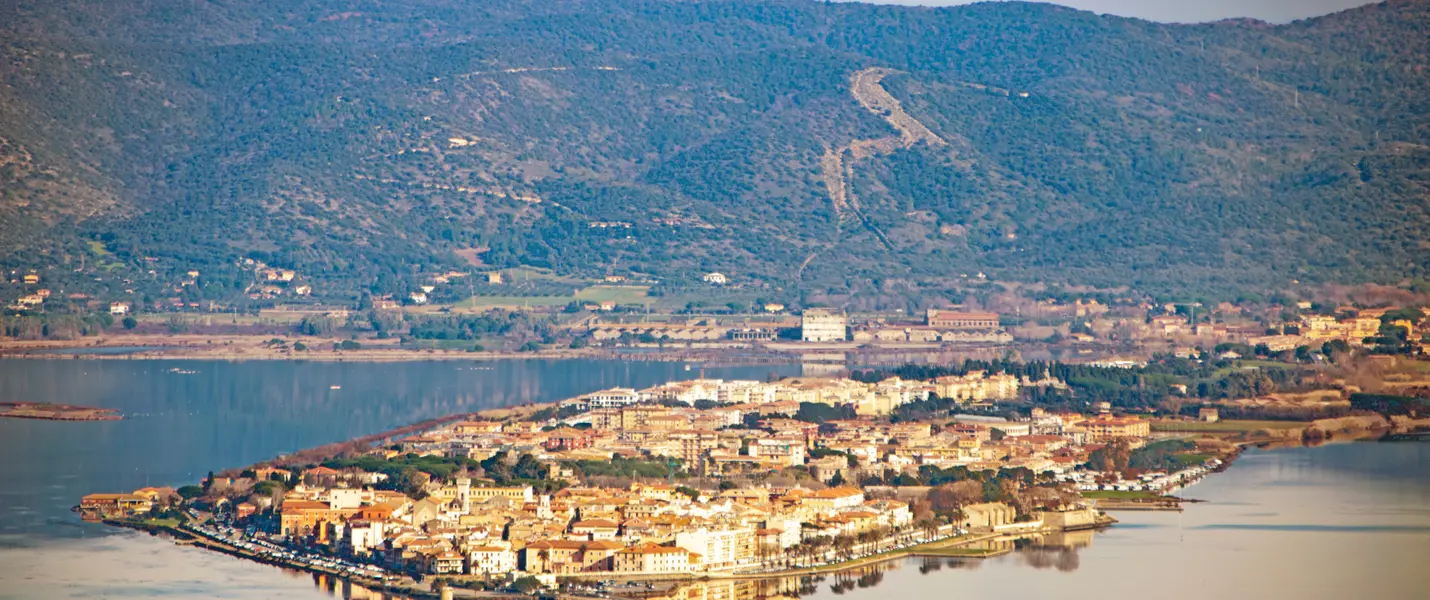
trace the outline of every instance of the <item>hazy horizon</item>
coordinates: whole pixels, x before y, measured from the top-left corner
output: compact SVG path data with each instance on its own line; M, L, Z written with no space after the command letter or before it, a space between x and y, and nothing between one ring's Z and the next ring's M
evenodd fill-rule
M1281 23L1328 14L1360 6L1378 3L1365 0L1202 0L1195 2L1176 0L856 0L869 3L932 6L955 6L987 1L1042 1L1099 13L1166 22L1203 22L1234 18L1253 18L1275 23Z

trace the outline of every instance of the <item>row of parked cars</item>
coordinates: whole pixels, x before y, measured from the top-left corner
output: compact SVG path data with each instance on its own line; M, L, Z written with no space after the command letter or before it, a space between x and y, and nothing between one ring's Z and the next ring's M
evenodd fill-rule
M375 565L356 563L345 559L312 554L288 547L263 538L261 534L252 529L241 530L222 523L206 524L186 524L185 528L197 534L272 560L279 560L354 576L381 577L386 573Z

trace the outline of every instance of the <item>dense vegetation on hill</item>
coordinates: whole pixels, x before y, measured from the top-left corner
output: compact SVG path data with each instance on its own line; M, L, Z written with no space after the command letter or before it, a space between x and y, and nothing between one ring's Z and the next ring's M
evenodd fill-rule
M172 3L149 0L55 0L0 9L0 265L89 282L100 265L134 280L200 268L221 297L243 287L235 262L245 256L300 272L333 298L399 291L427 274L466 266L455 252L474 249L486 265L548 267L567 275L643 274L678 283L718 269L749 285L849 295L903 284L934 291L958 283L960 274L1216 294L1283 288L1292 281L1392 281L1428 275L1430 99L1425 76L1430 3L1403 0L1282 26L1248 22L1169 26L1020 2L934 9L786 0L642 0L475 2L453 0ZM871 66L895 69L882 86L947 145L917 143L846 159L848 188L861 213L854 219L833 202L819 162L825 151L898 133L850 95L851 74Z

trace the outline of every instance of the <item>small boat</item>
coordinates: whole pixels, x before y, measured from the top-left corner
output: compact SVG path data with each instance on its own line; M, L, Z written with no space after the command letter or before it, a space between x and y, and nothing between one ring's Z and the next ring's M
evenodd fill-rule
M342 386L338 385L331 385L329 390L340 390Z

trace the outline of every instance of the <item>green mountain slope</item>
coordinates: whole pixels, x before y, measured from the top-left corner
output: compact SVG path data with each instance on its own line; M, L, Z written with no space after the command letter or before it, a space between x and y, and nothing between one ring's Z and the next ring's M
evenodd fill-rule
M11 269L55 269L102 244L111 259L138 273L202 269L227 294L242 288L236 260L247 257L298 270L328 295L401 291L432 272L463 266L457 252L476 248L485 265L549 267L569 275L642 274L677 283L720 270L747 284L819 292L870 289L898 281L933 291L978 271L994 277L1215 294L1281 289L1292 281L1392 282L1427 275L1430 95L1425 84L1430 4L1422 0L1387 3L1280 27L1251 22L1168 26L1019 2L932 9L781 0L466 2L454 0L173 3L129 0L117 2L58 1L0 8L0 263ZM853 84L860 73L883 75L862 92Z

